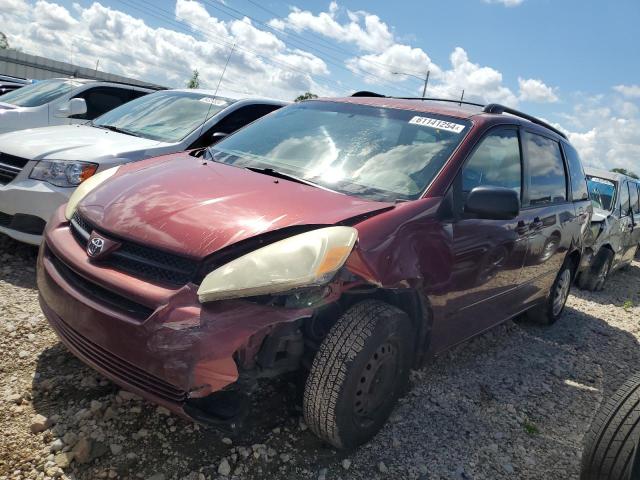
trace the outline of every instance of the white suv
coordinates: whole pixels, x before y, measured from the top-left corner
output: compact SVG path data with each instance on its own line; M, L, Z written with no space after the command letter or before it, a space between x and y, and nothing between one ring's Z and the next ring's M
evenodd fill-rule
M0 231L19 241L38 245L46 222L58 206L64 203L79 184L97 172L120 164L207 146L253 121L285 105L282 101L263 99L251 99L235 100L217 97L211 91L186 89L161 91L137 99L119 107L84 125L58 126L0 134Z
M0 133L31 128L55 125L65 125L85 122L93 119L112 109L132 100L157 90L159 88L148 88L121 83L71 78L59 78L40 81L5 94L0 97Z

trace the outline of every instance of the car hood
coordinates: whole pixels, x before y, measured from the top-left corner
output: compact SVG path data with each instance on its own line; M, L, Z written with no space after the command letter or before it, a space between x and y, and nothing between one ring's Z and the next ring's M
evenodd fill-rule
M319 188L272 177L240 168L213 162L205 162L186 153L181 153L147 160L140 163L122 166L116 175L90 193L80 202L79 209L87 219L109 234L195 258L202 258L231 244L268 232L299 225L331 225L353 217L392 207L390 203L368 201Z
M140 163L121 167L117 174L88 194L79 205L79 210L88 220L108 233L140 243L196 258L201 258L242 240L287 227L305 225L331 225L353 217L393 207L393 204L363 200L324 189L272 177L240 168L213 162L207 162L183 153L148 160Z
M127 155L127 159L134 152L136 157L131 159L146 158L154 154L148 150L170 144L133 136L85 125L64 125L30 129L7 133L0 135L0 151L12 155L33 160L66 160L93 161Z

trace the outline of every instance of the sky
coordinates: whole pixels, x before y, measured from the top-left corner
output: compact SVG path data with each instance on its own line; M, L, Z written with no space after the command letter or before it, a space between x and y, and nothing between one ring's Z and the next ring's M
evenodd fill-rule
M566 132L587 165L605 168L623 167L640 174L640 63L638 59L640 7L639 0L446 0L381 1L273 0L107 0L91 1L1 0L0 30L8 36L10 45L27 52L94 68L98 60L100 69L172 87L184 87L194 69L199 71L203 88L216 89L227 58L230 62L218 89L221 95L236 97L258 95L290 100L307 91L326 96L343 96L362 89L397 96L420 96L427 70L430 74L427 96L459 99L463 90L465 99L482 102L500 102L545 119Z

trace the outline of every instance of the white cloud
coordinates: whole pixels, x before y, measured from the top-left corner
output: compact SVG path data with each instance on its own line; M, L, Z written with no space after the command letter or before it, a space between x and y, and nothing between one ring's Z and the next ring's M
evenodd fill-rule
M462 47L457 47L450 56L451 68L443 71L438 79L438 83L430 88L430 95L446 98L460 98L463 89L465 93L465 99L483 102L497 102L512 106L516 106L518 102L517 96L507 87L503 85L503 78L501 73L493 68L479 65L470 61L467 53Z
M594 97L588 97L574 107L571 113L563 115L566 125L570 128L565 128L572 143L578 150L582 158L584 164L609 170L616 167L622 167L640 174L640 115L637 106L624 101L620 102L606 96L599 95Z
M486 2L484 3L495 4L500 4L506 7L513 7L521 5L524 1L525 0L483 0Z
M282 29L290 29L296 32L300 32L304 30L309 30L342 43L353 43L361 50L367 52L380 52L389 47L393 44L393 35L387 25L376 15L361 11L355 12L347 10L348 23L340 23L337 19L339 7L336 1L330 3L329 12L322 12L316 15L309 11L303 11L295 6L284 20L275 19L270 22L271 27Z
M257 28L249 19L223 21L209 14L202 3L192 0L175 0L175 18L167 17L168 24L176 25L175 29L163 27L153 28L141 19L95 2L86 7L76 4L69 10L60 5L42 0L31 2L24 0L6 0L0 12L0 25L9 38L10 44L27 52L42 55L92 68L99 58L101 68L107 71L170 86L183 87L194 69L199 69L203 88L215 88L232 44L238 42L223 81L220 93L235 97L237 93L270 96L289 100L306 90L325 95L334 93L323 81L330 81L328 68L323 60L311 53L290 48L271 32ZM175 20L186 23L182 27Z
M553 88L548 86L540 80L536 79L528 79L518 78L519 88L520 92L519 96L520 100L543 103L553 103L558 101L558 98Z
M618 85L613 87L614 90L619 93L626 97L633 98L640 98L640 85Z

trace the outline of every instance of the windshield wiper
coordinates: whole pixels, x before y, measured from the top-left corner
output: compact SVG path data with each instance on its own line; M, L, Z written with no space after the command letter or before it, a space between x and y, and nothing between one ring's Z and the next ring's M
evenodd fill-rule
M258 173L278 178L280 178L307 185L318 188L322 188L320 186L314 183L304 179L279 171L275 170L271 168L265 168L253 167L245 167L245 169Z
M114 132L121 133L136 137L140 137L141 136L133 132L111 125L107 125L91 123L91 125L97 128L100 128L109 130Z

